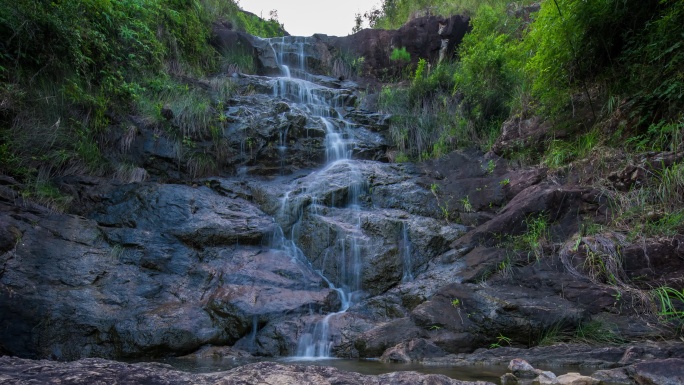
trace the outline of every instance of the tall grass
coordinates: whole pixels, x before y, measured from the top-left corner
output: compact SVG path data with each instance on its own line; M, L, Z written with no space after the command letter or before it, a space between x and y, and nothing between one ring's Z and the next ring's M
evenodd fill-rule
M652 296L656 305L658 315L662 317L667 321L677 321L680 323L684 323L684 289L678 290L671 287L662 286L656 288L651 291Z
M148 89L136 102L136 108L149 125L160 125L165 127L168 133L180 140L187 138L194 139L210 139L214 136L219 117L218 107L235 92L235 85L230 78L220 77L208 81L209 90L183 83L167 78L161 78L150 81ZM173 116L169 123L161 114L162 109L169 109Z
M558 168L566 165L572 161L585 158L600 144L601 138L600 134L598 130L593 130L585 134L579 136L573 140L552 140L549 145L542 159L542 163L548 167L553 168Z
M631 238L638 238L646 236L674 236L684 230L684 175L684 163L676 163L670 166L652 172L648 180L644 181L643 185L626 193L614 193L614 200L616 201L614 226L630 234Z
M455 149L473 146L487 147L498 132L498 127L491 134L484 130L480 129L467 119L460 99L453 92L454 81L451 76L458 64L454 62L443 62L431 70L423 60L413 75L409 86L404 88L387 86L382 89L379 99L379 110L392 115L390 126L390 135L402 158L421 160L442 156Z

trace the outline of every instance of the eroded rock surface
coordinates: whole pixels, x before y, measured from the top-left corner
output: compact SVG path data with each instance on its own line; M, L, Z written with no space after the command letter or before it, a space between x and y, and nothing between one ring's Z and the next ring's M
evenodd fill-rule
M6 385L50 384L77 385L105 384L112 385L123 384L176 385L226 385L230 384L257 385L266 384L357 385L391 385L408 384L441 385L493 385L486 381L469 382L454 380L442 375L426 374L404 371L373 376L341 371L334 368L321 366L285 365L265 362L246 365L226 372L206 374L194 374L173 370L170 366L161 364L128 364L98 359L85 359L68 363L49 361L36 361L7 357L0 357L0 381Z

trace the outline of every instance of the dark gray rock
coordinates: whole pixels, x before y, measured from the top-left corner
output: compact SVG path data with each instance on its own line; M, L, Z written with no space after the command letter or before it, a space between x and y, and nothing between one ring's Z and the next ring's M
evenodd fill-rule
M229 194L227 183L221 195L206 187L143 184L123 186L104 199L102 207L89 219L46 211L13 213L6 204L0 204L0 215L10 232L22 235L16 247L2 254L3 268L0 275L0 344L11 354L69 359L87 356L129 357L188 353L206 344L223 345L233 343L251 332L254 320L262 325L285 315L307 314L312 310L324 312L339 308L338 297L308 265L283 252L259 246L265 235L273 232L273 220L237 193Z
M451 57L465 34L470 28L468 18L456 15L449 18L430 16L418 17L408 21L405 25L397 30L364 29L352 35L341 37L337 37L322 35L313 35L326 45L333 57L336 52L345 52L350 53L356 57L363 57L365 61L364 74L370 74L381 79L389 78L400 73L403 63L398 63L390 60L391 53L394 48L405 48L415 63L420 57L435 63L439 60L443 42L446 41L446 49L441 53L442 57Z
M684 383L684 358L670 358L667 359L647 361L634 364L626 369L627 374L639 384L668 385L676 385Z
M147 185L128 185L114 192L98 212L91 216L105 229L106 236L113 242L130 247L144 247L147 239L140 239L141 229L160 232L174 237L189 246L198 248L236 244L260 244L264 236L273 232L273 220L248 201L238 197L230 199L219 195L206 186L194 187L179 185L165 185L149 184Z
M625 367L613 369L600 370L592 374L592 378L599 382L599 384L604 385L634 385L634 382L626 372Z
M418 360L433 357L440 357L446 354L443 350L430 341L423 339L413 339L407 342L404 342L396 346L385 351L380 359L385 362L401 362L406 363Z
M427 365L466 366L477 365L507 365L512 360L518 358L525 360L533 366L600 368L609 368L622 367L628 352L636 350L642 352L632 363L674 357L684 357L684 342L643 342L617 346L611 346L603 347L584 344L557 344L550 346L540 346L529 348L503 347L491 349L479 349L472 353L451 354L443 357L426 359L421 362Z
M418 327L412 322L410 318L402 318L382 324L358 336L354 344L362 357L379 357L388 349L408 339L426 337L428 332Z
M403 371L373 376L341 371L334 368L322 366L287 365L268 362L256 363L239 367L229 371L209 374L192 374L175 370L168 365L158 364L128 364L98 359L87 359L66 363L50 361L37 361L8 357L0 357L0 381L7 385L50 384L77 385L103 384L114 385L120 384L181 385L187 384L200 385L221 385L238 384L251 385L263 384L370 385L416 384L445 385L494 385L484 381L468 382L451 379L446 376Z

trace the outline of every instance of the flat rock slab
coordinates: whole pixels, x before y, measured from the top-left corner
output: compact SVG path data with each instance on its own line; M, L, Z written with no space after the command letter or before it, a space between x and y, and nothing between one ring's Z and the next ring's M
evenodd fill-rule
M243 385L260 384L299 385L309 384L324 385L388 385L392 384L431 385L494 385L488 381L466 382L452 379L443 375L425 374L414 372L397 372L373 376L350 372L341 371L335 368L319 366L285 365L269 362L250 364L225 372L206 374L194 374L178 371L167 365L154 363L130 364L100 359L85 359L66 363L43 360L38 361L9 357L0 357L0 383L10 385L36 384L91 385L105 384L110 385L122 384L171 385L191 384L200 385L238 384Z

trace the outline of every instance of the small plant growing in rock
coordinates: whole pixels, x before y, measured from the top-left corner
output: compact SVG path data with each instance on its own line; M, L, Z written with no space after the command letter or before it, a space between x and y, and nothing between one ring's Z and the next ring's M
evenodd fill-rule
M549 225L547 220L543 214L536 217L531 216L526 219L527 230L524 234L520 235L519 240L523 248L529 250L529 254L535 256L536 260L540 260L544 251L542 247L548 236L548 229Z
M456 298L455 298L451 300L451 303L453 307L458 307L460 304L460 300Z
M657 314L661 317L668 321L675 320L679 320L680 322L684 322L684 289L680 290L665 286L661 286L651 291L651 295L658 309Z
M448 202L445 201L444 204L439 204L439 202L438 201L438 205L440 208L444 217L445 220L448 224L449 220L450 214L448 206Z
M511 338L504 336L501 333L497 338L497 342L493 343L489 346L490 349L502 347L503 342L504 343L510 346L512 341Z
M469 213L474 211L473 207L469 199L469 196L466 196L460 200L461 205L462 203L463 209L464 211Z
M487 164L486 170L487 174L492 174L494 171L496 167L496 163L492 160L490 159Z
M511 260L510 257L507 257L497 265L497 269L503 278L510 278L513 274L513 265Z
M507 178L503 180L498 183L502 186L506 186L510 184L510 180L511 179Z
M408 53L405 47L400 47L402 48L394 48L389 58L393 61L408 62L411 60L410 53Z

